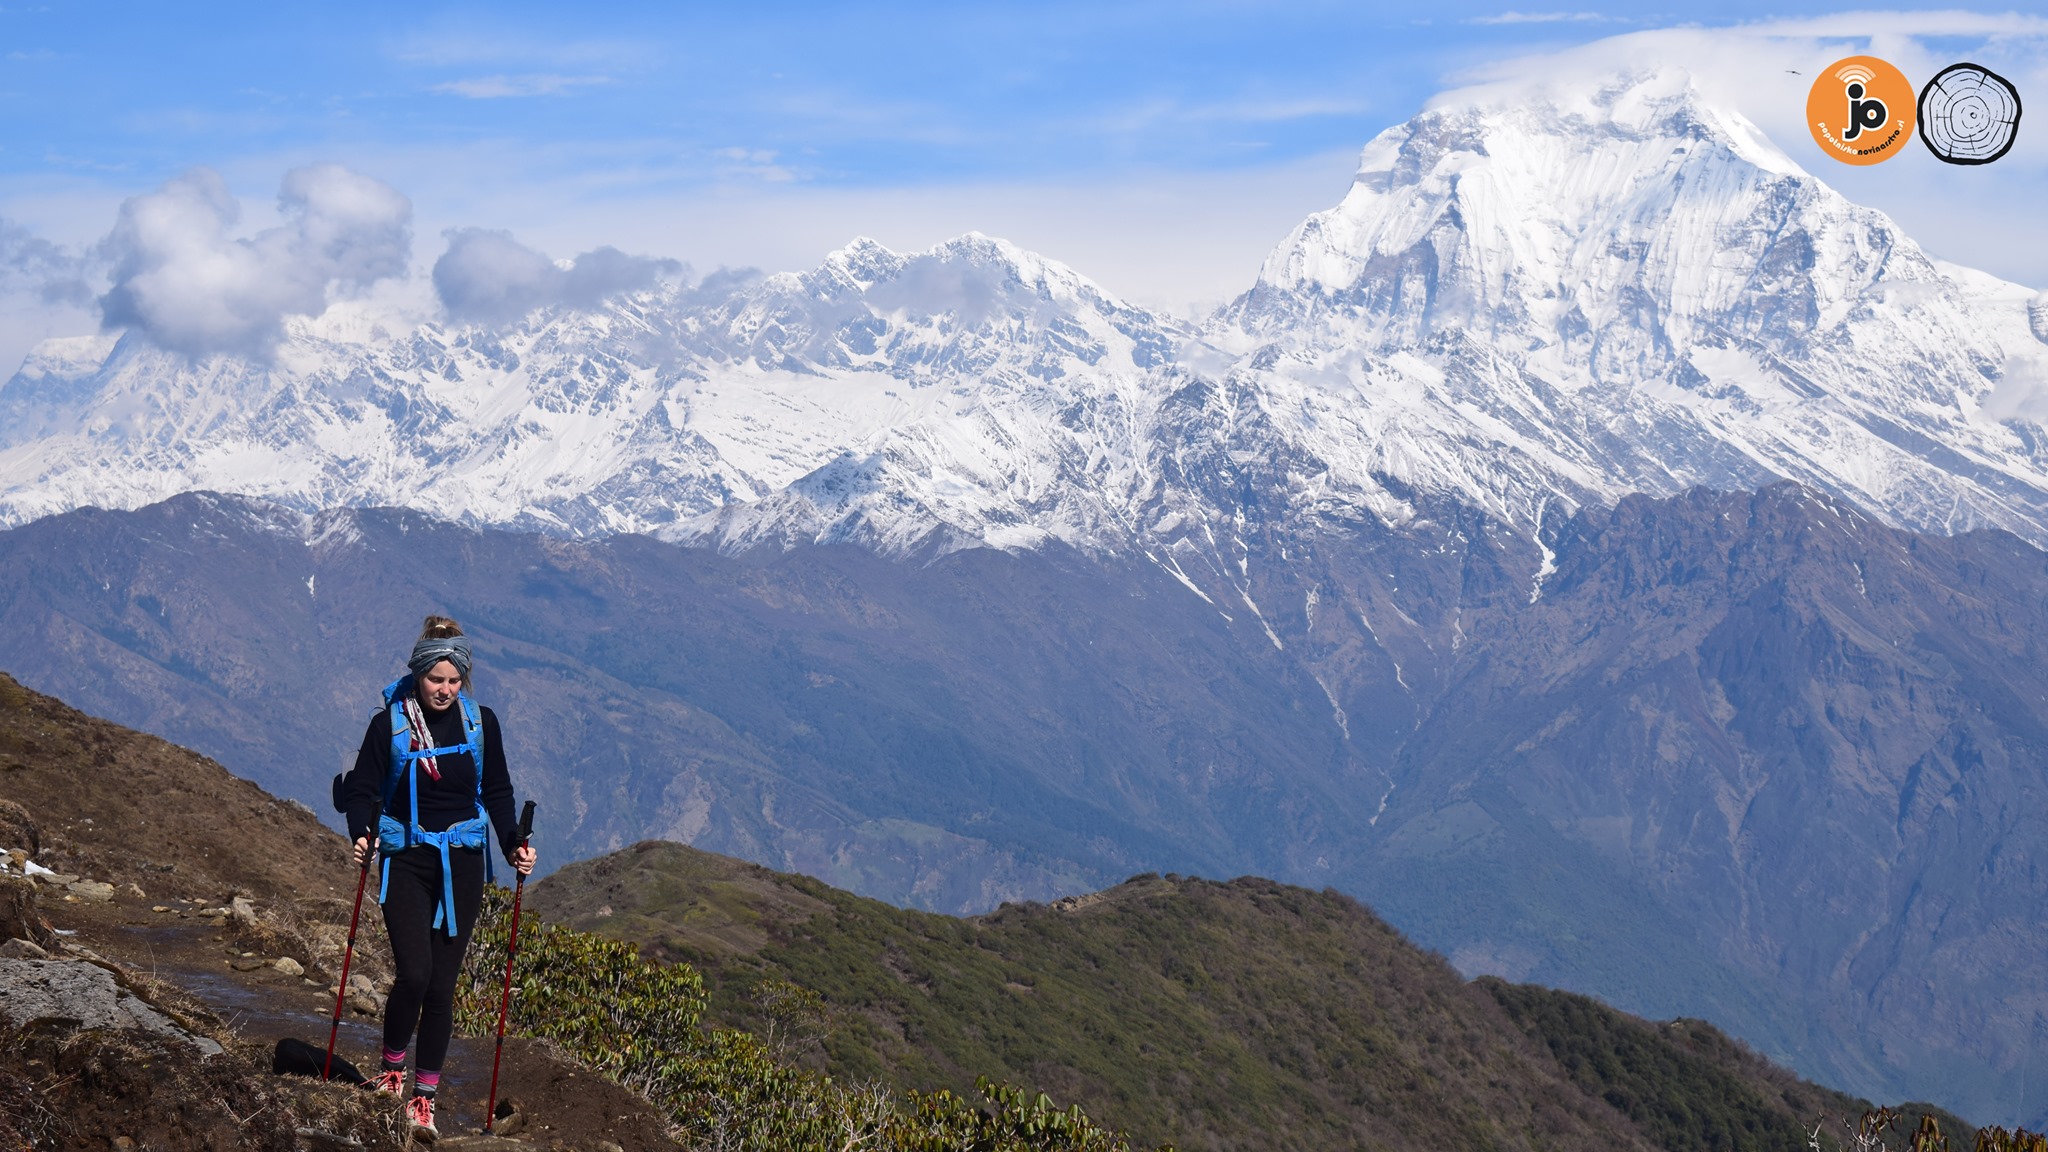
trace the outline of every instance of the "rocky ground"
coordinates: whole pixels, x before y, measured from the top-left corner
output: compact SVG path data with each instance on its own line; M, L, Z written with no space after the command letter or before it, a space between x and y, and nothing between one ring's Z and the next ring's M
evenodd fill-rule
M192 753L76 712L0 679L0 980L0 1149L394 1149L408 1143L396 1100L270 1071L273 1046L282 1037L326 1045L357 873L345 863L343 842L302 807L277 800ZM505 1045L498 1097L516 1106L489 1137L481 1134L493 1049L490 1039L457 1039L441 1089L439 1149L667 1149L675 1147L653 1107L541 1044L513 1037ZM373 892L367 897L336 1052L366 1068L374 1062L389 965Z

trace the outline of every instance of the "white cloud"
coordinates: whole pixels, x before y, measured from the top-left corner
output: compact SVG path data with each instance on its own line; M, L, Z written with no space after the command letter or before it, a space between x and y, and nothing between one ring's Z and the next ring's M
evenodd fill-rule
M1527 13L1510 10L1496 15L1468 18L1465 23L1480 25L1504 25L1577 22L1604 22L1613 18L1594 12L1561 12Z
M792 169L777 162L778 152L771 150L733 147L718 150L713 154L717 162L716 172L723 179L741 178L759 180L773 183L788 183L798 178Z
M1869 38L1896 36L1920 38L1955 37L2034 36L2048 35L2048 18L2008 12L2000 14L1956 10L1868 11L1838 13L1815 17L1779 19L1737 28L1739 34L1785 37L1838 38Z
M568 95L578 88L612 83L609 77L598 75L574 76L551 74L528 74L524 75L498 75L452 81L434 85L431 90L472 99L493 99Z
M230 234L241 208L218 173L199 167L171 181L157 191L127 200L101 250L111 265L113 285L100 299L104 326L135 330L160 346L194 356L224 353L263 356L275 345L287 315L319 316L335 291L359 290L381 279L404 275L411 250L411 201L384 183L333 164L294 168L284 176L278 200L283 223L243 239Z
M612 295L651 287L661 277L682 274L684 266L672 260L630 256L609 245L588 251L563 265L518 242L509 232L472 228L448 230L449 247L433 267L432 279L443 306L452 318L464 321L499 322L515 319L542 306L593 307Z
M526 35L508 32L499 20L447 19L438 21L387 45L386 54L401 63L434 67L489 66L558 69L577 68L612 68L641 66L653 59L657 50L651 42L643 40L572 38Z

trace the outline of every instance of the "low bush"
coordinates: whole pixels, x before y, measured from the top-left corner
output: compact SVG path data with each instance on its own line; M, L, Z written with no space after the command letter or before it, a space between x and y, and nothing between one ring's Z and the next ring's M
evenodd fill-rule
M982 1105L945 1091L899 1096L878 1083L846 1083L787 1061L788 1043L771 1044L747 1032L700 1028L706 993L701 978L689 965L645 961L631 945L540 921L529 912L521 917L507 1032L552 1040L598 1073L647 1097L667 1115L676 1137L706 1152L1134 1152L1124 1136L1097 1127L1078 1108L1058 1109L1046 1095L984 1078L977 1083ZM492 1035L497 1025L511 917L511 892L489 888L456 997L456 1025L468 1035ZM816 997L789 985L768 990L777 1005L807 1017Z

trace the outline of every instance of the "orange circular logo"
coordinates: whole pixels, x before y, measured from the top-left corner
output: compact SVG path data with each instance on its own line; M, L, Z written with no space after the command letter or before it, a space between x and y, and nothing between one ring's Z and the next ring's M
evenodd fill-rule
M1807 123L1816 143L1833 158L1853 165L1872 165L1888 160L1903 151L1914 135L1918 102L1912 85L1898 69L1885 60L1869 56L1852 56L1831 64L1812 85L1807 102Z

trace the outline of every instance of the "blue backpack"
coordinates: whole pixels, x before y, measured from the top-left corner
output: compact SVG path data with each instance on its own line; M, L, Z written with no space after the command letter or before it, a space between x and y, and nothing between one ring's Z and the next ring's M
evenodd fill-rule
M449 852L452 847L484 851L488 878L496 881L488 847L488 818L481 800L485 742L480 710L466 692L458 694L465 739L462 744L412 750L412 732L403 704L415 693L414 678L409 673L384 688L382 710L389 713L392 731L390 765L383 787L378 829L379 851L384 857L379 894L380 905L388 893L390 856L419 844L434 847L440 852L444 890L432 926L457 936ZM418 763L421 759L466 753L472 758L476 780L476 815L439 832L428 832L417 824ZM401 776L407 780L409 793L408 818L402 822L390 813ZM421 733L423 742L431 742L431 733Z

